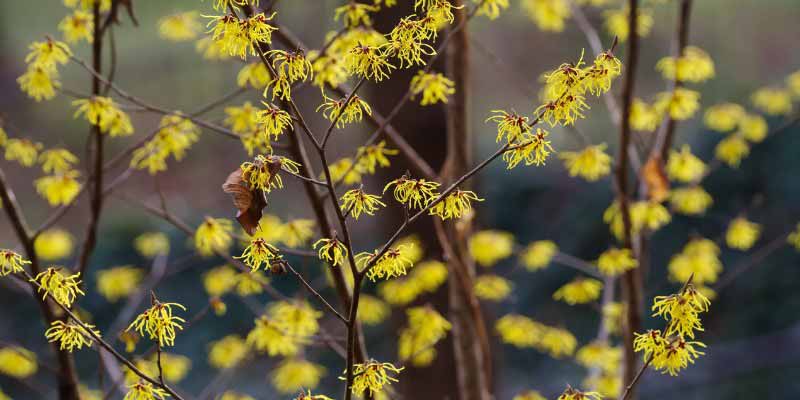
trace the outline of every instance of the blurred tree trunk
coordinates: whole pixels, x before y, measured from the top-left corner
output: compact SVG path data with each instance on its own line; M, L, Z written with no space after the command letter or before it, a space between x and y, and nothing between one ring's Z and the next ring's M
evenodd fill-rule
M485 326L479 304L472 288L475 268L467 250L467 240L471 232L471 216L457 221L436 222L440 242L445 253L449 271L448 284L449 316L452 326L454 360L460 400L490 400L491 362ZM440 174L443 186L447 186L464 174L472 167L472 139L469 127L468 105L469 89L469 44L468 31L465 27L455 33L446 50L446 69L448 77L454 81L456 91L447 106L447 149L445 161ZM466 23L467 13L462 0L451 0L455 7L462 7L456 11L454 26Z

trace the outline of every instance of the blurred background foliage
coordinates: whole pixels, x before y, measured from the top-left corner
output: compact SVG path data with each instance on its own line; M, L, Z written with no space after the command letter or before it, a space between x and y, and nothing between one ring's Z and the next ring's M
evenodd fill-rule
M800 254L786 246L765 259L721 293L705 319L707 354L677 379L650 373L643 378L642 394L648 399L792 398L800 394ZM499 162L480 175L473 188L487 200L478 206L477 226L514 232L518 243L550 238L565 252L591 261L614 242L600 216L614 196L608 176L593 184L571 178L555 159L543 167L518 168L508 173ZM723 235L729 219L745 211L751 220L763 224L764 232L755 249L791 229L800 218L800 128L795 127L756 145L738 169L720 168L704 182L715 203L703 219L674 215L671 224L654 234L646 297L676 290L666 279L666 263L693 234L715 239ZM753 90L777 83L800 66L800 3L795 0L695 0L689 41L710 53L716 64L716 77L700 87L703 107L728 100L746 104ZM511 8L494 23L479 17L470 26L472 67L471 119L476 139L476 153L483 155L494 149L494 130L483 122L490 110L500 108L532 112L541 73L577 56L589 45L572 21L561 34L540 32L513 0ZM126 21L113 31L119 51L117 85L155 104L190 111L234 89L239 62L205 62L190 43L170 43L157 37L157 19L173 12L195 9L210 13L210 0L135 1L139 28ZM0 110L11 135L25 134L50 146L62 145L81 155L85 150L88 127L75 118L67 96L36 104L21 93L15 80L23 71L27 44L48 34L57 35L56 25L67 11L57 0L0 1ZM170 275L158 288L159 298L187 304L191 316L208 302L202 287L202 273L224 261L194 257L183 233L125 201L113 197L103 213L100 243L86 281L94 288L96 270L124 264L150 266L132 250L132 239L144 231L159 230L171 235ZM219 189L224 179L246 156L238 142L204 130L200 144L192 148L187 159L158 176L171 210L196 226L204 216L232 217L229 197ZM570 307L553 301L550 294L576 274L556 265L535 274L520 269L515 259L509 259L494 268L516 284L512 299L484 307L490 319L512 311L570 329L583 345L595 335L599 313L590 307ZM574 363L494 343L497 398L507 399L524 388L535 388L550 395L560 392L566 383L579 384L586 372ZM185 391L198 394L218 374L206 362L207 343L230 333L246 334L253 325L253 309L241 301L229 300L225 317L207 316L180 334L174 352L194 359L191 376L180 385ZM42 334L43 326L35 303L4 282L0 295L0 342L17 343L40 353L43 364L53 360ZM318 48L326 32L340 27L331 17L340 0L283 0L278 5L279 18L307 44ZM646 99L666 87L653 65L670 52L676 7L670 2L657 8L653 32L643 40L637 95ZM445 134L441 110L410 105L402 112L395 125L437 166ZM30 220L40 223L51 211L32 189L33 170L1 162ZM274 360L260 358L245 368L240 368L226 385L265 399L278 398L266 381ZM424 370L404 372L400 393L425 381L432 393L448 393L449 343L443 343L437 364ZM708 161L722 135L704 129L699 116L679 124L677 143L691 143L693 152ZM366 329L368 348L377 359L394 359L395 333L405 321L404 313L394 309L391 323ZM577 127L594 143L606 142L614 154L617 133L601 101L593 101L592 111ZM293 181L272 196L268 212L284 217L311 217L302 189ZM93 290L80 303L101 330L109 327L121 305L109 303ZM405 90L407 81L368 88L362 96L384 115ZM322 392L338 396L340 360L331 352L311 347L309 357L327 366ZM360 222L354 234L364 249L383 241L399 217L390 223ZM127 195L154 202L154 179L139 171L121 191ZM59 225L81 239L88 208L84 199ZM87 93L90 76L75 65L63 69L63 87ZM335 155L363 140L371 129L354 127L335 135ZM82 380L96 386L97 354L90 351L76 352ZM0 386L16 399L45 396L2 375ZM581 146L573 132L556 130L550 135L557 151L575 150ZM160 116L137 112L131 115L139 136L156 128ZM395 168L370 179L365 186L375 190L405 169L398 156ZM321 98L310 86L295 94L304 109L315 108ZM751 255L723 248L722 262L728 270ZM316 260L292 259L294 265L314 278L322 273ZM300 291L293 279L277 277L272 282L285 294ZM3 247L16 242L5 217L0 231ZM110 153L126 148L131 139L109 141ZM259 102L259 92L250 91L236 100ZM87 44L73 47L78 57L89 59ZM31 382L50 381L49 371L41 371ZM424 243L431 256L439 254L435 242ZM601 26L599 12L589 12L593 24ZM207 117L211 120L222 120L222 108ZM311 123L321 130L325 122L316 116ZM425 224L418 226L423 237L431 236ZM419 299L441 304L441 297ZM770 127L778 126L780 119L770 119ZM400 4L397 16L410 7Z

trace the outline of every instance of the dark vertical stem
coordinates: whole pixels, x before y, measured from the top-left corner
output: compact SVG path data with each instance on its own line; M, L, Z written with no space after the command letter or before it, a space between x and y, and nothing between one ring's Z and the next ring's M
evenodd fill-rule
M628 22L630 32L626 57L626 65L623 82L622 105L622 112L618 156L615 175L618 202L622 216L624 229L623 236L623 246L632 250L631 220L629 207L628 162L625 152L630 144L631 129L629 120L635 85L635 77L639 54L639 39L636 29L638 17L638 0L628 0L629 17ZM641 329L642 288L641 273L639 267L626 272L622 278L622 292L626 310L625 321L623 328L624 355L623 362L623 382L629 382L633 380L638 360L633 348L634 332Z
M455 374L458 386L459 398L463 400L482 400L491 398L491 356L483 317L471 285L462 283L472 281L475 271L467 252L466 241L471 231L471 225L460 220L458 226L452 222L444 223L438 238L443 249L448 249L447 263L451 272L448 278L449 315L452 325ZM456 91L447 105L447 145L446 157L440 176L444 184L452 184L454 180L467 172L472 164L472 139L469 127L469 40L467 26L468 16L463 0L450 0L456 8L454 25L462 28L452 32L446 50L446 74L454 82Z
M90 216L85 238L81 251L76 271L84 275L88 266L89 260L97 242L97 232L103 201L103 146L104 138L99 126L95 124L91 127L90 135L93 139L94 150L93 155L93 172L90 178L91 191L90 198ZM95 72L92 79L92 96L98 96L101 92L101 88L102 58L103 31L101 30L99 6L99 1L93 5L94 27L92 49L92 67Z
M684 49L688 46L689 24L692 0L681 0L679 7L679 15L676 29L675 48L675 52L673 56L676 60L683 55ZM672 146L673 139L676 126L676 121L667 115L667 122L664 140L659 151L662 160L666 161ZM673 91L682 86L682 82L678 80L677 72L673 82Z

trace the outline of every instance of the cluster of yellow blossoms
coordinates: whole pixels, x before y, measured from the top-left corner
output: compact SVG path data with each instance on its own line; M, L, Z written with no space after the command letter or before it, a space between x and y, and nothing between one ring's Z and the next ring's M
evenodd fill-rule
M440 314L430 306L424 306L420 307L413 307L406 310L408 321L407 327L400 331L398 346L398 354L401 361L408 361L413 365L419 367L430 365L436 356L436 352L435 345L446 336L447 332L451 329L451 324Z
M699 313L708 311L710 301L691 285L687 284L684 290L678 294L667 296L657 296L652 307L655 316L663 316L668 322L665 330L650 330L642 334L637 333L634 342L635 351L642 352L646 363L655 369L674 376L681 370L687 368L690 363L703 354L698 348L706 347L702 342L688 340L684 338L694 339L695 331L703 331L699 317Z
M555 358L561 358L565 356L569 356L573 354L577 345L577 340L570 332L565 329L548 326L524 316L516 314L508 314L498 319L495 324L495 329L503 343L509 344L519 348L534 348L540 351L548 354Z

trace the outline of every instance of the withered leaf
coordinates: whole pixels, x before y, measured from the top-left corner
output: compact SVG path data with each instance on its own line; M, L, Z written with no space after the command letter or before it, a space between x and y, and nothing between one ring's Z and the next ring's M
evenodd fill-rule
M232 195L233 204L237 209L236 219L247 233L251 235L254 234L262 215L262 211L267 205L266 198L258 191L251 190L246 184L242 177L241 169L238 168L229 175L222 186L224 192Z
M652 201L660 202L666 199L669 193L670 185L664 169L664 162L660 155L655 154L651 156L642 168L641 173L641 179L646 183L648 198Z

